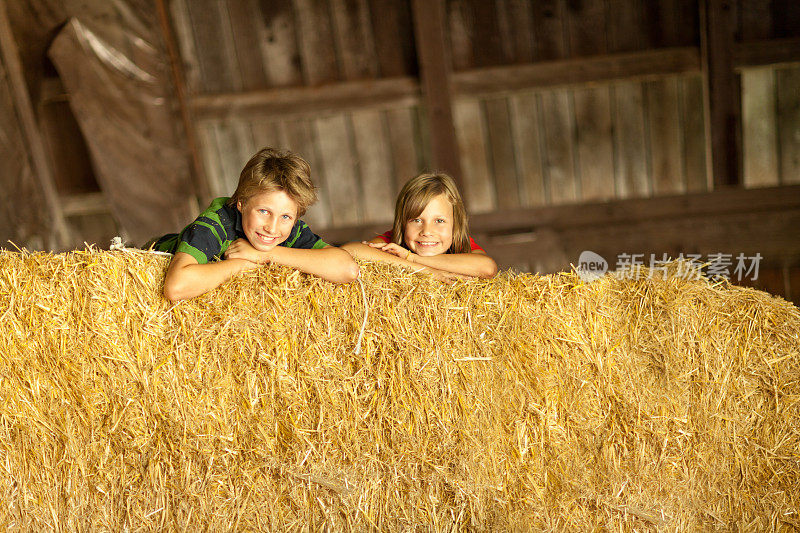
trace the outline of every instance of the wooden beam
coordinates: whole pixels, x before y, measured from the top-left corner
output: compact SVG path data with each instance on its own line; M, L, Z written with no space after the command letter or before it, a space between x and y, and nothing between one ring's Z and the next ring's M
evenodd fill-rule
M734 28L731 0L701 0L700 7L701 66L703 78L707 165L707 176L710 176L715 187L737 186L742 183L739 141L740 105L740 89L735 75L733 58Z
M352 81L308 87L277 88L268 90L216 95L199 95L191 97L190 104L192 110L200 120L211 119L244 118L256 115L276 116L302 114L317 114L321 111L337 111L374 106L379 107L406 107L416 104L419 100L419 84L414 78L408 77Z
M423 97L430 125L432 154L434 167L453 176L461 190L462 197L467 195L461 170L459 149L453 119L451 83L451 60L445 38L445 6L443 0L412 0L412 11L417 51L419 59Z
M53 173L45 148L44 141L38 126L26 84L18 49L7 14L6 0L0 0L0 52L7 71L14 98L14 102L27 142L37 180L41 188L53 230L50 247L58 250L69 245L71 241L70 231L64 218L55 183Z
M612 54L581 58L508 66L479 69L455 73L452 78L453 91L460 96L476 96L491 93L516 91L526 89L582 84L593 82L622 79L662 77L668 75L700 71L700 57L698 49L694 47L683 47L627 53Z
M169 58L175 91L178 101L182 121L186 137L186 142L190 157L193 180L196 189L195 194L199 201L200 205L205 205L211 198L210 188L201 159L191 110L187 104L187 92L184 72L181 64L183 64L167 8L163 0L156 0L156 4L162 33Z
M750 67L777 65L800 65L800 38L787 38L753 42L738 43L734 50L734 58L735 68L740 69Z

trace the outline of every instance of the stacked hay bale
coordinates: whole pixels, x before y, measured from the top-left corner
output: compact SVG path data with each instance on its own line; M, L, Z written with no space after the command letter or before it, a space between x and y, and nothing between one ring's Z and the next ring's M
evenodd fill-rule
M385 265L362 262L362 283L339 286L274 266L242 274L212 293L173 306L160 296L168 258L127 251L88 251L62 254L0 252L0 498L0 523L13 528L276 530L299 527L345 529L587 529L800 529L800 310L785 301L755 290L686 279L619 279L609 276L587 284L571 273L544 276L504 273L495 279L444 284Z

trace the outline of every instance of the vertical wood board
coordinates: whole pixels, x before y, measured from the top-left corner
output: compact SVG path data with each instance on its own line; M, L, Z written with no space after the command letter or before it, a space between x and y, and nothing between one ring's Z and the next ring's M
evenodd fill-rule
M393 180L391 172L391 149L386 137L386 131L383 112L375 110L354 111L351 116L357 159L358 174L361 178L361 188L364 193L364 222L371 222L391 221L393 217L394 201Z
M607 53L607 35L606 0L583 0L579 2L567 2L567 20L570 57L583 57Z
M573 202L579 198L578 184L575 173L574 146L575 133L574 128L574 111L572 106L570 90L564 89L557 89L542 93L542 109L546 149L545 164L546 189L548 193L549 203L557 204Z
M484 101L487 130L487 138L491 160L491 166L496 194L497 208L502 209L511 209L520 207L520 189L516 169L517 169L507 96L498 98L490 98Z
M683 152L678 89L678 80L674 77L645 83L651 157L653 193L657 195L685 192L685 181L683 173Z
M208 93L239 92L242 87L242 82L235 51L227 6L222 0L196 0L186 3L188 10L194 35L201 80L200 93Z
M293 0L298 35L301 64L305 85L312 85L339 80L340 78L335 49L334 38L331 18L329 12L328 0Z
M414 76L418 74L418 68L416 62L416 52L412 27L410 7L408 0L399 1L395 0L368 0L368 6L373 32L375 51L379 65L379 77L384 78L404 76Z
M454 116L461 157L461 166L463 170L466 191L462 191L469 214L492 212L497 207L495 193L487 158L485 126L479 102L474 99L463 99L455 102L454 109Z
M744 186L749 187L779 185L779 170L776 104L775 71L771 68L756 68L743 71L741 75L742 90L743 166Z
M568 43L566 36L565 0L542 0L533 3L532 7L533 11L534 33L536 38L535 53L535 61L541 61L563 59L569 58Z
M377 78L378 62L375 52L374 40L372 34L371 23L366 0L331 0L334 34L343 78L349 80Z
M594 88L574 89L574 103L577 132L577 144L578 166L581 191L581 199L585 201L607 200L614 197L615 187L614 155L609 87L604 86Z
M261 16L259 5L256 0L239 0L227 4L238 68L242 81L241 88L246 91L262 89L268 86L267 80L264 68L264 60L261 55L260 48L260 34L259 27Z
M644 197L651 195L652 187L648 169L648 145L645 133L645 115L643 87L641 82L617 82L612 87L612 102L614 121L614 129L613 133L616 194L618 198Z
M778 129L779 135L781 184L788 184L800 183L800 67L777 69L776 74L778 101Z
M416 108L401 108L386 110L387 127L392 160L392 184L391 191L394 198L407 180L419 174L423 166L420 161L419 146L421 141L416 122Z
M684 155L684 172L687 192L698 192L708 190L711 184L707 172L707 168L705 140L705 123L702 80L699 75L680 77L679 86L681 99L680 103L682 120Z
M308 162L311 170L311 178L316 188L318 200L314 205L310 206L303 218L315 231L331 226L330 190L325 180L320 160L317 153L314 129L310 119L288 119L281 122L280 131L285 143L285 148L299 155Z
M520 206L528 207L544 205L546 201L542 167L542 149L539 129L540 125L540 117L537 94L531 91L513 95L509 98L511 114L511 125L513 134L515 158L517 165L517 174L519 178L520 200Z
M314 124L319 162L318 172L324 176L324 181L328 190L331 212L331 218L333 226L354 225L363 221L363 199L359 184L351 139L351 127L343 113L314 119Z

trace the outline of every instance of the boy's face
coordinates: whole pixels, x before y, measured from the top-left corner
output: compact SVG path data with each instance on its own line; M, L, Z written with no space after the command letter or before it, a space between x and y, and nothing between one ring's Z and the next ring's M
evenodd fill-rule
M404 242L410 250L420 256L433 256L447 252L453 241L453 206L443 193L432 198L419 216L406 222L404 229Z
M245 235L253 247L260 251L269 251L287 239L297 218L297 204L282 190L273 190L259 193L244 201L237 201L237 207L242 214L242 224Z

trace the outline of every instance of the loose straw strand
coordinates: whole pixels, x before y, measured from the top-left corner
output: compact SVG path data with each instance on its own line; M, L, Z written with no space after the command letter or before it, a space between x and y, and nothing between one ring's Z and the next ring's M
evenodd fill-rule
M367 323L369 308L365 290L361 277L359 276L357 279L359 283L361 289L362 297L364 304L364 315L362 325L359 333L358 338L354 352L355 356L359 354L361 349L361 345L364 333Z

